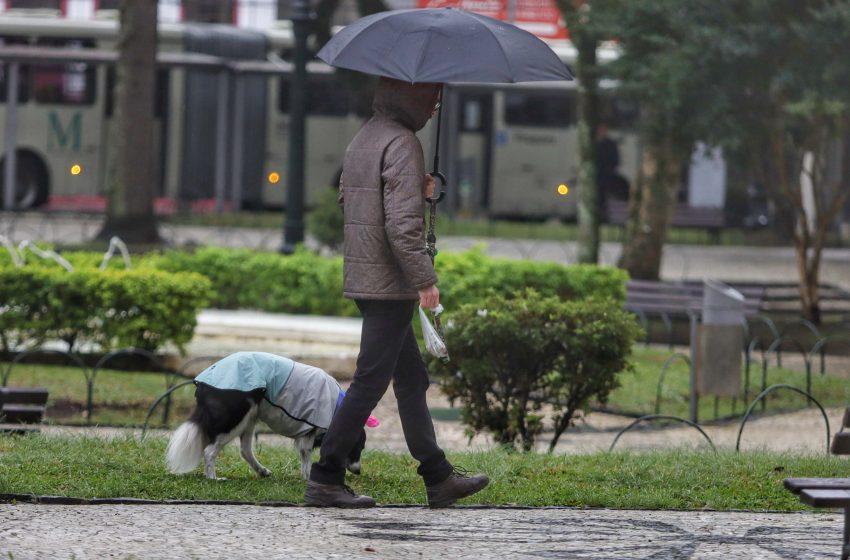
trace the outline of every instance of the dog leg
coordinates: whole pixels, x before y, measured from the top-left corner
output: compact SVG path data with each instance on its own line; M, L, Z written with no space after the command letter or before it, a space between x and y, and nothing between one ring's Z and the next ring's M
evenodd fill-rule
M215 438L215 440L204 448L204 473L206 477L211 480L224 480L226 479L216 477L215 464L217 457L221 450L234 437L230 434L221 434Z
M315 432L313 431L304 436L295 439L295 446L300 453L301 463L301 474L303 479L309 480L311 465L311 451L312 451L315 438Z
M241 448L240 451L241 456L255 471L261 477L267 477L271 475L271 471L259 463L254 454L253 447L254 433L256 420L253 420L242 433L240 437Z
M253 433L253 427L256 422L257 414L257 405L252 405L245 416L234 429L227 433L216 436L213 442L204 449L205 469L205 475L208 479L221 480L225 480L225 478L217 478L215 472L215 461L222 448L238 436L246 432L248 427L251 427L251 433Z

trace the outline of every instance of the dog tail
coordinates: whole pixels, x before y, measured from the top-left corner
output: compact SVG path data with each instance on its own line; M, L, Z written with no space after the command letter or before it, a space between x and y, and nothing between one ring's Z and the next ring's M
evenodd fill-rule
M203 456L204 438L200 425L191 419L178 427L172 436L168 444L166 454L166 461L170 472L176 474L191 472L201 461Z

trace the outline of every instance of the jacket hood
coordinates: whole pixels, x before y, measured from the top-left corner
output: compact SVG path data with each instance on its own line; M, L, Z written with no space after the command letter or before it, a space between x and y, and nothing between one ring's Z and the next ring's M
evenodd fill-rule
M383 116L399 122L415 132L421 130L431 117L438 99L442 84L427 83L411 84L403 81L381 77L378 84L373 104L373 109L375 116Z

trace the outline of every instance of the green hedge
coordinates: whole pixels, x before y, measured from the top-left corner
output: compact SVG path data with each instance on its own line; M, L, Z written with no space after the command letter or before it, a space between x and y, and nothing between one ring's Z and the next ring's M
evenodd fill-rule
M211 306L223 309L256 309L275 312L332 316L358 316L357 310L352 301L342 298L343 263L341 258L320 257L302 249L289 256L268 252L258 252L253 250L206 247L191 253L180 251L170 251L144 258L143 265L172 272L196 272L205 276L212 282L214 295Z
M303 249L290 256L252 250L205 247L192 252L168 251L133 258L134 269L126 271L120 255L112 258L106 271L98 271L103 254L91 252L66 252L62 254L76 269L70 274L54 262L29 255L26 267L16 270L7 253L0 250L0 270L3 274L0 295L0 340L7 349L16 339L35 340L58 337L73 345L82 341L95 341L107 347L133 346L152 348L171 342L179 347L191 339L197 310L206 305L223 309L257 309L265 311L332 316L358 316L354 303L342 297L343 262L341 257L321 257ZM436 262L442 301L448 310L497 298L510 298L530 287L543 296L556 297L563 301L591 298L611 299L620 304L625 300L626 273L616 268L584 265L566 266L550 263L489 258L479 248L463 253L441 253ZM176 273L196 273L188 276Z
M131 346L152 350L171 343L181 349L193 336L197 312L208 304L211 295L210 282L201 275L192 273L176 274L145 268L130 270L100 270L90 267L67 271L55 265L51 266L36 261L21 268L0 264L0 340L6 351L21 344L37 344L48 339L62 339L74 350L80 343L96 343L104 350Z
M214 294L211 306L226 309L250 308L274 312L336 316L358 316L357 310L352 302L342 297L342 257L323 257L301 249L291 256L249 250L206 247L193 252L171 251L144 258L143 265L174 272L189 271L200 273L212 281ZM555 297L565 301L592 297L624 303L627 274L620 269L587 265L565 266L553 263L489 258L479 248L462 253L440 253L437 262L441 300L449 310L464 304L486 301L493 296L509 297L531 287L541 295Z

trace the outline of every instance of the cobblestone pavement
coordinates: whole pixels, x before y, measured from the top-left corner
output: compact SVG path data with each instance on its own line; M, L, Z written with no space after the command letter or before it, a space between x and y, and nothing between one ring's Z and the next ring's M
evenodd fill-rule
M436 511L419 508L380 508L362 511L317 510L300 507L210 506L179 505L79 506L0 504L0 557L18 559L157 558L256 558L260 559L405 558L485 559L490 558L575 559L814 559L838 557L841 539L841 516L831 514L800 514L628 511L550 508L524 509L492 509L460 508Z

